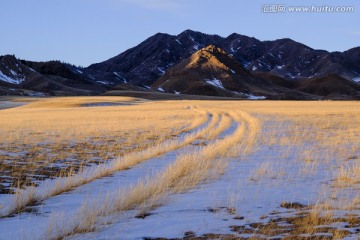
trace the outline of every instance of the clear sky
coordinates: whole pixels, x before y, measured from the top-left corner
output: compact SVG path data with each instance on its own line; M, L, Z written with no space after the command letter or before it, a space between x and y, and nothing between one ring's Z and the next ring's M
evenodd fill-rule
M53 60L61 60L77 65L85 66L108 59L138 44L154 34L160 32L176 35L187 29L226 36L234 32L254 37L263 40L273 40L287 37L316 49L324 49L330 51L343 51L353 47L360 46L360 1L356 0L300 0L275 0L127 0L0 0L0 55L7 54L15 54L18 58L38 61ZM275 3L290 6L354 6L354 12L348 13L293 13L287 11L283 13L262 13L262 6Z

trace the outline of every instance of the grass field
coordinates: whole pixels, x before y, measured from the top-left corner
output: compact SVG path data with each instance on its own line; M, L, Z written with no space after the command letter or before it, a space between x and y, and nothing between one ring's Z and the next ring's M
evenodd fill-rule
M153 101L129 97L83 97L2 99L0 114L0 219L1 239L154 239L159 238L230 239L358 239L360 222L360 103L348 101L263 101L177 100Z

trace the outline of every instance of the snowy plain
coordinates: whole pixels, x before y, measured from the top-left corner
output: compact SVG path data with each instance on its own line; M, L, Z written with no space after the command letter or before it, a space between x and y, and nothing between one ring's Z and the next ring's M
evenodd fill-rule
M187 192L171 195L162 205L147 212L144 218L138 218L139 210L132 210L105 217L98 222L93 232L71 236L67 239L125 239L162 238L182 238L187 232L192 232L198 236L209 233L214 234L236 234L231 226L243 226L248 227L253 223L268 223L271 219L297 215L300 210L281 207L281 203L298 203L306 206L329 200L334 192L333 182L334 178L332 169L337 168L339 163L333 159L316 163L303 161L303 152L312 146L305 141L299 145L288 145L277 142L260 141L249 155L242 155L229 159L229 163L224 174L215 179L208 180L203 182ZM197 140L182 148L148 160L131 168L91 182L66 193L55 196L43 201L40 205L28 207L27 211L5 218L0 219L1 239L44 239L50 219L57 215L69 224L76 215L84 202L97 200L102 201L105 196L119 188L127 188L136 184L140 179L151 178L171 164L179 154L197 149L203 143L210 143ZM264 120L260 135L266 139L276 132L276 137L288 135L287 130L292 127L290 122L279 123L271 120ZM358 193L352 189L344 188L336 193L345 199L352 199ZM234 121L229 127L216 138L221 139L233 133L238 126ZM0 195L0 205L11 201L12 195ZM355 229L350 229L354 233L345 239L359 239ZM354 211L338 210L336 214L343 216ZM209 122L199 127L193 131L204 129ZM249 237L249 234L239 234L238 237ZM345 224L336 226L340 229L345 229ZM321 150L316 158L323 158Z

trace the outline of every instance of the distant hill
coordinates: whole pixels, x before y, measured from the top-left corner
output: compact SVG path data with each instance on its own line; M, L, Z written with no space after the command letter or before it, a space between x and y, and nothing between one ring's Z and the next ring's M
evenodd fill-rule
M72 95L94 95L99 94L107 90L106 87L92 79L78 68L69 64L62 63L58 61L42 62L33 62L17 59L11 55L8 55L0 57L0 93L3 95L23 95L36 96L57 95L61 96Z

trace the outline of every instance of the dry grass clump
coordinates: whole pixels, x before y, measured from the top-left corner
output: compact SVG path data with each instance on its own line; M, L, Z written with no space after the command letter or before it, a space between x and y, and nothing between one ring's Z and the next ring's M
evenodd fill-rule
M337 186L353 186L360 183L360 167L359 163L351 163L353 164L341 165L336 173L335 171L334 173Z
M322 214L318 211L313 209L309 211L299 212L295 215L290 217L281 217L272 219L268 222L251 223L246 225L235 225L230 227L235 233L241 234L252 235L251 239L268 239L270 238L293 239L342 239L353 234L352 228L359 226L360 222L359 218L355 219L350 217L346 217L340 218L334 217L330 214ZM347 228L340 228L333 224L348 223Z
M285 176L286 172L285 167L281 165L277 162L266 160L260 164L254 169L250 175L250 180L254 181L265 180L270 180L268 179L276 180L281 178Z

